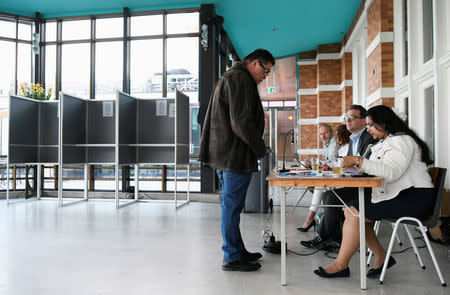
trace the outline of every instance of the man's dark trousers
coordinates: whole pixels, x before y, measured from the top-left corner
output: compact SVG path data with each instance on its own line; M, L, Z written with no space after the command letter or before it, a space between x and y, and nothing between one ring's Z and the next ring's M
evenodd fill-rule
M319 227L318 233L323 241L332 240L338 243L341 243L342 237L342 224L345 218L342 208L338 207L324 207L324 217ZM334 190L344 202L348 202L353 199L358 197L358 188L340 188ZM337 198L333 192L329 190L323 194L323 204L328 205L343 205L341 201Z

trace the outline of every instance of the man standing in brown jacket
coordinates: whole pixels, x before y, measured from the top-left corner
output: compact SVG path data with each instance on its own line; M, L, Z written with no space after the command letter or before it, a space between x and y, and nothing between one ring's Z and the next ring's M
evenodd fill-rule
M246 57L242 62L238 62L220 78L211 97L204 123L200 145L199 159L216 170L222 185L222 193L221 200L222 212L221 227L223 239L222 247L224 254L222 269L230 271L252 271L257 270L262 266L255 261L263 256L259 253L249 253L244 245L239 228L240 216L245 204L245 199L252 172L257 171L257 160L266 154L266 147L262 138L264 130L264 113L257 87L269 74L275 60L271 53L263 49L257 49Z

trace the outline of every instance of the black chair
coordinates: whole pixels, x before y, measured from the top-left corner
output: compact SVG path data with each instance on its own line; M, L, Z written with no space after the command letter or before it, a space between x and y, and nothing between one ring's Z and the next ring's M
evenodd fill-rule
M435 227L438 223L445 179L447 168L431 167L428 171L433 181L434 186L435 206L434 211L432 216L425 220L421 220L411 217L403 217L397 220L389 220L396 223L392 234L383 269L380 277L379 284L383 284L384 279L390 255L391 255L394 242L397 231L400 224L403 224L407 233L412 246L422 268L425 269L422 259L419 253L413 237L408 227L409 225L416 226L420 229L428 249L431 256L442 286L446 287L446 285L434 253L426 233L429 228Z

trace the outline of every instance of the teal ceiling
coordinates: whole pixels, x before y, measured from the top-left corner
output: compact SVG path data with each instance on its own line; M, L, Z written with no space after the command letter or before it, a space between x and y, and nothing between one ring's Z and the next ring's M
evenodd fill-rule
M82 0L0 0L0 12L34 17L36 11L40 12L44 17L58 17L80 15L112 13L122 12L123 7L128 7L132 11L168 9L198 7L206 2L215 4L217 14L222 15L225 19L224 26L239 55L243 57L256 48L265 48L269 50L277 57L293 55L301 51L314 50L320 44L340 42L350 26L362 0L216 0Z

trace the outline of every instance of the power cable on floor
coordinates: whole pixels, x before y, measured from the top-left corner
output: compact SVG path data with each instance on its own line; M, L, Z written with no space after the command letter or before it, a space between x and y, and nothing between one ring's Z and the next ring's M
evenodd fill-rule
M316 249L316 250L310 253L299 253L289 249L287 249L287 252L290 252L296 255L301 256L309 256L314 254L320 251L320 249Z

